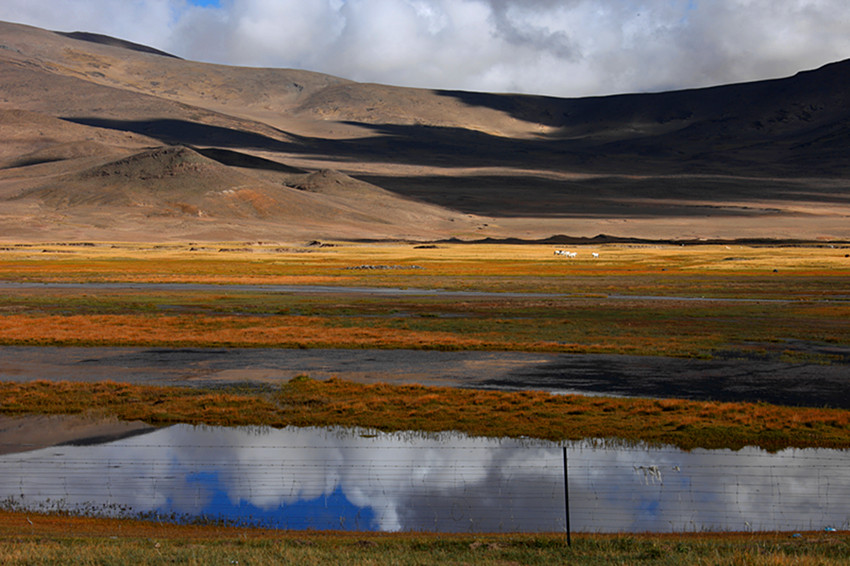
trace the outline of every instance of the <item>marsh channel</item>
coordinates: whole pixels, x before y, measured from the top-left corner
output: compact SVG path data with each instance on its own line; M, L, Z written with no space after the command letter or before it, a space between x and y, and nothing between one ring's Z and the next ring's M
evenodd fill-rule
M77 347L37 347L1 346L0 351L0 380L20 382L39 380L92 382L107 380L137 384L213 387L241 384L264 386L279 384L302 374L315 379L339 378L364 383L414 384L501 390L540 390L558 394L604 395L725 401L759 401L788 406L832 407L850 409L850 366L843 364L826 365L770 359L693 359L614 355L584 355L480 351L378 350L336 349Z
M850 527L845 503L850 495L848 451L788 450L773 455L751 447L737 452L620 446L587 441L557 444L528 440L470 438L455 434L379 433L369 430L230 428L179 426L156 428L139 423L87 423L56 417L0 418L0 497L8 508L106 515L128 515L191 521L207 520L295 529L414 530L422 531L563 531L571 515L574 530L586 532L833 529ZM719 352L711 359L616 355L432 350L0 346L0 381L96 381L109 380L136 384L199 387L257 386L274 387L302 374L320 380L333 377L364 383L414 384L500 390L540 390L558 394L604 395L727 401L762 401L779 405L850 408L850 348L791 340L765 346L759 356ZM92 290L111 288L227 290L225 285L50 284ZM333 287L238 286L239 291L339 293ZM349 293L433 293L410 289L345 288ZM834 363L807 362L807 353L815 360L829 357ZM790 351L802 354L789 361L781 353Z
M850 347L787 340L769 344L751 344L763 353L756 355L734 351L717 353L710 359L617 355L466 351L345 349L196 348L0 346L0 381L56 380L83 381L109 380L139 384L213 387L241 383L264 385L284 382L302 374L319 380L333 377L367 383L378 382L508 390L539 390L562 394L608 395L698 400L762 402L793 406L850 408ZM96 293L109 290L252 292L257 293L318 294L341 293L379 296L422 295L450 299L468 297L539 297L548 295L536 293L503 293L382 287L342 287L315 285L224 285L185 283L57 282L45 283L0 281L0 290L67 289ZM751 299L653 296L607 295L608 300L689 300L703 302L745 302ZM799 354L792 360L782 358L788 352ZM829 365L817 362L825 357L833 360Z

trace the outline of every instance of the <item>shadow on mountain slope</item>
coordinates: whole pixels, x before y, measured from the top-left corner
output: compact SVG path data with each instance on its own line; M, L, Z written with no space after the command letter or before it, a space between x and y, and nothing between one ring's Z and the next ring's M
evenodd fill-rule
M65 32L57 31L56 34L72 39L127 49L144 53L152 54L177 59L181 58L163 51L147 46L108 36L89 32Z
M441 168L443 175L424 172L419 176L360 174L359 178L402 196L468 213L491 216L602 217L613 214L633 218L671 215L679 217L702 216L720 213L737 217L776 213L765 201L804 202L848 204L846 181L829 177L850 167L833 156L850 136L848 131L834 133L840 143L829 152L822 151L824 132L809 132L810 144L804 147L800 134L758 143L720 139L710 144L700 139L718 132L699 133L699 123L680 132L609 142L590 143L585 140L529 139L507 138L461 128L424 126L355 124L379 135L348 139L326 139L281 132L285 140L250 131L174 119L131 121L68 117L70 122L145 135L171 145L201 146L200 153L225 165L287 173L304 172L278 162L240 153L237 149L268 151L288 155L318 156L328 162L387 163ZM514 168L498 175L459 173L451 169Z
M196 152L208 158L218 162L224 165L249 169L269 171L290 174L302 174L307 173L307 171L271 160L231 150L218 148L202 148L192 147Z
M233 149L250 149L301 155L322 156L328 161L390 162L400 164L443 167L511 167L560 171L614 174L649 174L659 171L666 173L688 172L709 173L729 173L721 167L701 164L684 158L675 163L676 152L668 148L646 144L639 146L592 145L575 140L527 139L507 138L455 127L349 123L372 131L379 135L345 139L326 139L283 133L291 142L255 132L183 120L169 119L143 120L120 120L84 117L64 119L79 124L141 134L170 145L205 146Z
M64 120L78 124L121 131L127 131L148 136L169 145L186 145L215 146L227 148L259 149L284 152L296 150L294 144L254 132L176 119L130 120L120 120L91 117L65 117Z
M698 122L735 121L740 132L748 130L757 135L795 128L806 123L830 123L840 116L846 118L850 96L850 59L829 64L784 78L665 92L628 94L575 98L561 98L527 95L482 93L463 91L434 91L437 95L456 99L471 107L485 107L506 113L521 121L543 124L555 129L552 135L559 138L574 135L606 136L629 125L651 132L682 128Z
M510 167L568 172L619 175L712 175L806 177L839 177L850 175L850 162L835 158L850 147L850 118L845 121L801 126L789 132L757 137L744 135L727 122L698 122L678 130L654 134L636 134L613 141L606 139L524 139L503 137L457 127L348 123L375 132L375 136L345 139L326 139L281 132L287 141L255 132L182 120L168 119L132 121L104 119L92 117L66 119L75 123L142 134L172 145L211 146L234 149L254 149L275 152L321 156L330 161L388 162L412 165L447 167Z
M850 205L846 183L820 183L789 180L701 176L637 177L627 176L598 176L570 179L557 179L531 175L500 175L436 176L357 176L363 180L403 196L450 208L464 213L495 217L604 218L614 216L627 218L680 217L697 217L720 214L740 218L777 214L783 205L797 202Z

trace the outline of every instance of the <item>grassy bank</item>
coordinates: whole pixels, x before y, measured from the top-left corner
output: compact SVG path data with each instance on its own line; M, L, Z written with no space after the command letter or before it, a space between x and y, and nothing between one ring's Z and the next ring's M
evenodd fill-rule
M571 545L567 546L564 534L518 535L451 535L289 532L209 526L164 525L139 521L64 517L0 512L0 562L7 565L42 564L202 564L206 565L257 564L360 564L383 565L468 564L484 565L619 564L684 565L744 564L757 566L803 564L838 565L850 562L850 537L845 533L785 533L642 535L573 535Z
M4 414L87 414L143 421L157 425L180 423L232 426L329 426L362 427L385 431L457 431L474 436L539 438L556 441L598 438L672 445L686 449L760 447L769 450L797 447L850 448L850 411L783 407L761 404L704 402L553 395L540 392L501 392L418 386L366 385L333 379L324 382L298 377L282 387L261 392L214 390L145 386L111 383L0 383L0 411Z

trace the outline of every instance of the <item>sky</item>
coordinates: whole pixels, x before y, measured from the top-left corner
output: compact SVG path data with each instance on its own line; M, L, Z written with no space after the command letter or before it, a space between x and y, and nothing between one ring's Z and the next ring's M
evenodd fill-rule
M60 31L86 31L108 35L151 46L191 60L233 65L306 69L360 81L413 87L538 94L570 97L681 89L787 76L850 57L850 4L845 0L3 0L0 4L0 19Z

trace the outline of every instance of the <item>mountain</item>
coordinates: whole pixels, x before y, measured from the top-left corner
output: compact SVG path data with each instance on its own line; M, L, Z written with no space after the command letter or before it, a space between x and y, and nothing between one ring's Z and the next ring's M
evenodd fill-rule
M58 33L0 21L0 239L242 239L338 238L342 239L543 238L556 234L656 238L850 238L850 61L837 62L787 78L682 91L581 98L569 98L414 89L361 83L303 70L241 68L192 62L137 44L84 32Z

